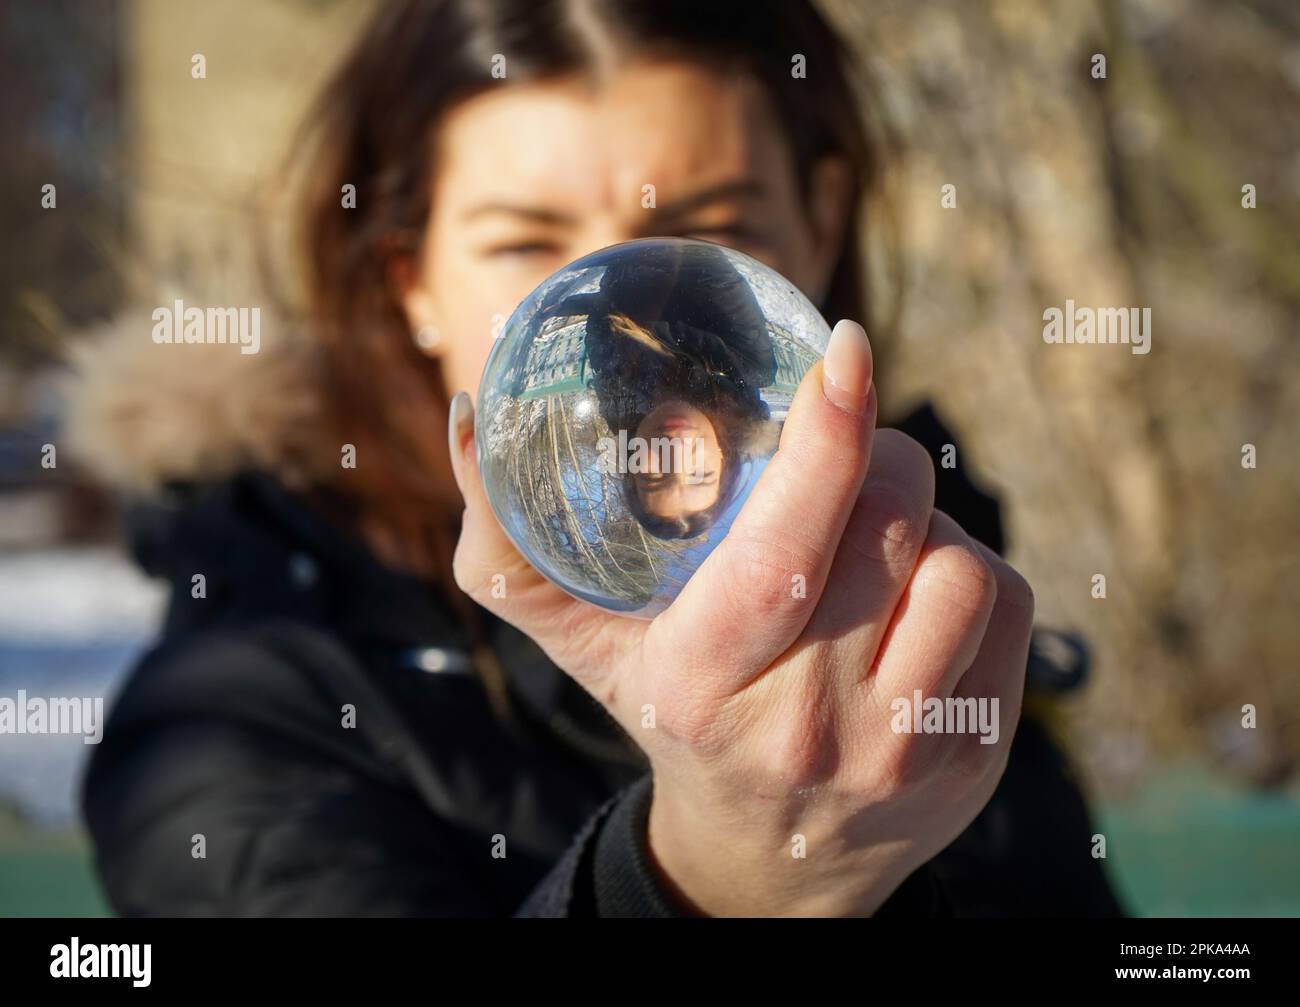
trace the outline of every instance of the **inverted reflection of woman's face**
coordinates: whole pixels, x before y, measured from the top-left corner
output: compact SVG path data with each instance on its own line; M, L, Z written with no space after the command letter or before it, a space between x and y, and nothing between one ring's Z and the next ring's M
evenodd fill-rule
M518 302L559 266L606 245L652 235L696 236L738 248L781 271L815 301L822 296L841 247L849 178L842 161L826 159L814 174L810 203L800 199L790 148L759 85L744 76L693 63L628 61L596 87L575 78L523 85L506 82L455 106L440 125L432 207L418 261L394 261L411 328L431 327L438 333L429 350L440 356L449 392L464 388L474 394L495 334Z
M653 517L671 520L687 518L707 510L719 500L722 470L725 463L715 427L706 414L685 402L674 400L660 404L640 422L635 433L646 447L647 470L632 475L640 510Z

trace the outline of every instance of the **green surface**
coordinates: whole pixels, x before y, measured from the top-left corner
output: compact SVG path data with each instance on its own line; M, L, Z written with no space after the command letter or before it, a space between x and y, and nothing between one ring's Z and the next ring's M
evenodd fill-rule
M0 855L0 916L95 917L109 915L85 851L59 852L31 852Z
M102 916L110 915L94 874L88 842L80 831L50 831L28 828L11 814L0 811L0 916Z
M1165 771L1130 800L1100 807L1097 811L1098 828L1107 836L1107 864L1112 880L1135 915L1172 916L1300 916L1300 803L1294 786L1286 793L1243 792L1204 769L1191 767Z

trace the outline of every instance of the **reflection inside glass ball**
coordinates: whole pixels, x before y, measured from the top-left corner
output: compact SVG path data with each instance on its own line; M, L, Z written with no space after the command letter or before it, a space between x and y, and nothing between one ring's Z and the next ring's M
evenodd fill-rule
M817 310L785 279L756 260L712 243L682 239L644 239L605 248L560 270L536 289L511 316L487 362L478 397L476 432L483 483L498 519L524 556L552 581L579 598L616 611L649 617L666 607L727 530L776 446L789 403L802 376L825 351L830 332Z
M659 404L641 422L637 429L638 444L648 444L647 465L633 479L635 491L629 500L629 505L641 523L655 534L665 538L688 538L700 530L694 519L705 520L720 499L720 473L725 462L717 433L708 416L687 402L674 399Z

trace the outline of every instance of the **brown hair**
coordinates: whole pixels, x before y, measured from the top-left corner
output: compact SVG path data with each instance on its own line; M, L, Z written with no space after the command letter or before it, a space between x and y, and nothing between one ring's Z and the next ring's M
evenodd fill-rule
M437 122L452 105L484 88L503 85L491 75L494 54L505 55L511 81L525 81L589 70L603 52L651 52L703 59L750 73L763 84L793 149L800 187L807 197L815 162L825 154L842 154L857 175L849 234L822 307L829 318L869 318L856 224L860 198L879 181L881 131L877 114L866 120L850 76L850 55L814 5L804 0L404 0L384 4L325 90L308 120L305 165L309 165L303 217L309 312L324 355L324 403L343 440L356 445L357 469L341 471L337 488L370 531L399 546L413 566L451 588L450 559L460 507L444 446L448 397L438 362L417 349L387 266L393 252L415 253L429 217ZM343 186L355 185L355 208L342 207ZM807 77L793 78L794 56L804 56Z

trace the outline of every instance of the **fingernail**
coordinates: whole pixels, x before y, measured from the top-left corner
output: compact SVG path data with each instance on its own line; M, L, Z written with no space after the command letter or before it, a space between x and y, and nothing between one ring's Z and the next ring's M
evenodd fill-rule
M474 413L472 402L467 392L459 390L450 401L448 424L448 443L454 475L459 488L461 483L460 474L460 467L463 461L465 443L472 434Z
M857 323L846 319L838 322L834 328L825 354L823 366L823 384L825 397L836 406L857 416L866 413L868 396L872 379L872 358L870 344L864 329Z

